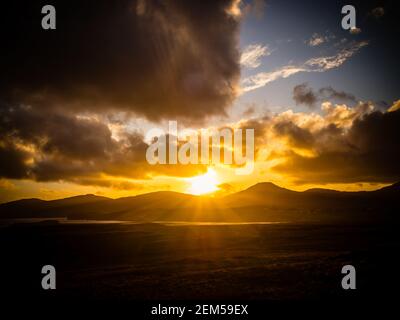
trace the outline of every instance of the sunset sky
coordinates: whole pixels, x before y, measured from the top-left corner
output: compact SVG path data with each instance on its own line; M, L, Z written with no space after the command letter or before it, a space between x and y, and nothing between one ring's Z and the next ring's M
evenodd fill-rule
M254 0L188 1L101 0L97 1L51 1L57 11L57 30L42 30L41 25L43 1L6 4L5 15L0 23L1 54L0 69L0 202L33 197L48 199L91 193L115 198L160 190L169 190L198 194L204 190L221 194L240 190L258 182L271 181L283 187L299 190L318 187L346 190L371 190L400 180L400 90L398 52L399 27L393 1L353 1L357 15L357 29L350 32L341 28L341 9L345 2L337 1ZM251 128L255 130L256 165L252 175L236 175L233 166L175 165L151 165L146 162L145 154L149 142L144 139L147 131L155 127L166 128L170 120L178 121L179 130L186 128Z

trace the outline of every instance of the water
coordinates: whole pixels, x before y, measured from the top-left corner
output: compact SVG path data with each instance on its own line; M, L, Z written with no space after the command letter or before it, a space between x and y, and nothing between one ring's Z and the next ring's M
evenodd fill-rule
M0 225L9 225L21 223L47 223L64 224L62 225L68 224L68 225L72 224L76 225L77 224L127 224L158 224L168 226L224 226L247 225L266 225L286 223L288 222L273 222L265 221L243 222L223 222L203 221L199 222L185 221L151 221L147 222L143 221L132 221L110 220L83 220L75 219L71 220L63 217L59 218L31 218L9 219L0 220Z

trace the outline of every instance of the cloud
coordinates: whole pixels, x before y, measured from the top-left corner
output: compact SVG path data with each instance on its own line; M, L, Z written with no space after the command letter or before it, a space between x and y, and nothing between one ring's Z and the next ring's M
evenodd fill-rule
M351 27L349 31L350 33L351 34L356 35L361 33L362 29L361 31L361 28L356 27L352 27L352 29Z
M141 190L144 188L143 184L132 182L126 180L110 179L106 177L104 177L98 176L100 177L79 178L79 177L75 179L71 179L71 182L81 185L94 186L114 189L117 190Z
M319 94L321 95L321 99L332 99L345 100L349 101L356 102L356 99L354 95L343 91L338 91L334 89L330 86L326 87L319 89Z
M303 104L311 108L314 108L317 101L330 100L334 99L335 100L347 101L356 102L356 98L352 94L342 91L338 91L334 89L330 86L321 88L317 91L315 91L310 87L309 87L307 83L303 83L294 87L293 92L293 98L296 104Z
M235 18L240 17L242 13L241 6L241 0L232 0L229 5L225 8L225 12Z
M298 104L304 104L310 107L314 107L315 103L317 102L318 98L311 88L310 87L309 88L307 83L303 83L298 85L294 87L293 92L293 98L297 105Z
M317 36L318 37L313 37L308 41L310 42L308 42L310 46L317 46L325 42L325 39L323 37Z
M17 179L28 179L38 181L67 181L86 185L90 184L120 189L134 186L131 179L150 179L154 176L161 175L182 177L194 175L206 171L205 165L160 165L152 166L147 163L145 156L148 145L140 133L121 129L118 135L118 139L114 137L108 123L103 119L93 116L78 116L74 114L62 113L58 110L49 111L44 114L40 108L26 107L0 108L0 178Z
M0 179L0 189L7 190L12 190L16 189L16 187L13 183L8 180L4 179Z
M253 104L249 104L251 105L248 105L246 109L243 111L242 116L246 118L247 118L253 115L256 111L255 105Z
M301 128L290 121L280 122L276 123L273 127L274 133L279 136L284 136L288 139L288 143L292 146L300 148L308 147L314 143L314 138L312 134L306 129Z
M369 43L366 41L362 41L354 43L347 47L341 50L336 54L331 56L327 56L315 58L310 59L306 61L304 65L313 68L311 71L317 72L321 72L336 68L340 66L350 58L358 51Z
M388 112L393 112L399 110L400 110L400 100L398 100L394 102L392 106L388 109Z
M348 129L352 125L354 121L361 118L370 113L374 111L375 108L374 105L369 102L360 102L354 107L350 107L345 104L336 104L334 105L330 102L322 102L321 108L325 115L324 118L325 126L332 124L340 128Z
M397 100L387 112L376 110L370 102L359 102L354 107L323 101L320 112L295 112L291 110L258 118L254 118L226 126L228 128L254 129L256 163L267 163L266 173L279 174L284 179L298 183L342 183L365 182L393 182L400 179L398 164L400 160L398 128L400 124L400 111ZM150 166L145 159L145 151L148 145L140 133L121 129L116 139L113 135L109 125L105 120L90 116L62 115L56 112L45 114L33 108L20 107L4 109L0 112L0 179L27 179L35 181L66 181L83 185L90 185L121 190L137 190L140 186L139 180L160 176L172 176L179 177L192 176L206 171L206 167L201 165L162 165Z
M242 82L242 91L245 92L251 91L257 89L266 85L269 83L281 78L286 78L294 74L301 72L308 72L307 68L290 65L281 68L277 70L270 72L262 72L244 79Z
M267 56L271 54L271 53L266 45L257 44L254 44L247 46L244 50L241 55L240 62L242 65L248 68L257 68L261 64L260 60L263 56Z
M367 40L360 42L354 42L338 51L335 55L312 58L300 65L290 65L284 66L274 71L268 72L261 72L243 79L241 88L242 92L246 92L254 90L264 86L278 79L285 78L300 72L324 72L339 67L344 63L362 48L368 44Z
M400 169L398 165L400 158L400 137L396 132L400 122L400 114L399 110L388 112L374 110L371 104L361 103L355 108L350 108L344 105L334 105L327 103L323 106L324 116L289 113L285 116L281 114L271 119L273 123L272 130L268 131L270 136L282 141L279 149L271 148L269 160L279 161L271 170L299 183L336 183L377 182L388 183L400 180Z
M335 38L332 34L328 35L322 35L317 33L313 33L313 34L309 40L305 42L310 46L313 47L318 46L324 43L329 41L331 39Z
M25 164L29 158L29 154L25 151L21 149L14 145L7 142L0 142L0 177L5 178L18 179L27 178L26 166Z
M384 113L376 111L360 119L356 119L348 131L336 130L325 136L320 131L313 136L317 138L312 147L314 155L310 157L294 152L288 151L285 162L273 168L277 171L285 173L300 181L330 183L373 182L394 182L400 180L400 171L398 164L400 158L399 145L400 141L395 132L400 122L400 112Z
M317 113L311 112L294 112L290 110L260 118L254 118L250 120L242 120L237 126L243 128L253 128L255 132L256 162L258 168L262 168L257 174L259 179L275 176L288 182L297 184L360 183L392 183L400 180L400 169L398 165L400 158L400 137L397 133L400 122L400 109L385 112L375 108L371 102L359 102L354 107L350 107L345 104L334 104L325 100L321 105L321 111ZM397 105L396 101L393 106Z
M137 179L149 179L160 175L181 177L192 176L207 170L203 165L149 165L144 157L148 146L139 131L133 131L132 121L138 121L171 119L189 123L200 122L213 115L224 116L236 95L240 71L240 54L238 48L238 37L241 12L240 1L234 0L204 1L192 2L172 0L166 2L135 0L110 1L99 0L95 6L77 1L52 3L57 9L58 24L56 32L44 32L40 27L40 17L31 20L30 12L40 12L40 5L36 3L11 3L2 9L9 13L0 21L0 36L2 40L2 50L0 88L0 179L27 179L35 181L67 181L79 184L102 186L117 189L136 189ZM23 16L16 25L15 16ZM10 24L14 26L13 33L8 32Z
M226 109L235 97L238 85L240 70L237 42L240 21L231 15L232 10L238 7L238 1L230 0L192 2L173 0L164 3L154 0L145 1L125 0L116 2L101 0L94 5L75 1L67 3L56 1L52 3L57 9L57 17L60 22L55 32L45 32L40 27L40 8L38 3L11 3L3 10L8 13L0 21L2 48L0 94L3 104L12 105L26 104L47 110L56 108L77 112L89 111L105 113L117 110L136 114L157 121L164 119L179 119L190 121L201 121L209 116L225 114ZM38 18L30 19L29 12L38 12ZM28 17L21 19L15 24L15 16ZM13 25L13 34L9 33L9 25Z

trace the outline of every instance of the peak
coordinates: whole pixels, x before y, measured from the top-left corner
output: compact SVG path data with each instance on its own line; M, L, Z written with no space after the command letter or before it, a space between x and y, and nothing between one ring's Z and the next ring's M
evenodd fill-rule
M72 198L102 198L102 197L94 195L95 194L83 194L85 195L80 195L69 197Z
M23 204L35 204L45 202L45 200L43 200L36 198L28 198L24 199L14 200L12 201L3 203L0 205L6 205Z
M278 187L277 185L271 182L267 181L265 182L260 182L256 184L255 185L255 186L260 185L267 186L271 186Z
M398 182L397 182L393 184L382 188L376 191L392 191L397 190L395 191L400 191L400 181Z
M93 199L102 198L104 197L97 196L93 194L86 194L82 195L78 195L70 197L69 197L62 199L58 199L61 200L72 200L76 199L74 200L83 199Z
M266 191L270 192L277 191L292 191L273 184L275 183L269 182L262 182L254 185L245 190L246 191Z
M391 185L392 188L396 188L396 189L400 188L400 181L397 182Z
M62 202L62 203L66 202L70 203L77 202L97 201L102 200L108 200L109 198L92 194L87 194L83 195L78 195L74 196L50 201L52 203L57 203Z

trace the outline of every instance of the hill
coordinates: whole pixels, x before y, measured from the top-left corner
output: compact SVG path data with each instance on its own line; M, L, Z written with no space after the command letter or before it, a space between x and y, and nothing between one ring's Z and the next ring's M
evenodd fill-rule
M399 210L400 182L375 191L345 192L323 189L312 189L301 192L286 189L269 182L255 184L245 190L220 198L203 197L180 193L167 191L149 193L136 196L113 199L91 195L85 195L56 200L48 201L37 199L25 199L11 202L0 205L0 219L31 218L43 218L66 217L70 219L123 220L148 222L159 221L305 221L325 221L342 220L350 222L354 220L363 220L396 219Z

